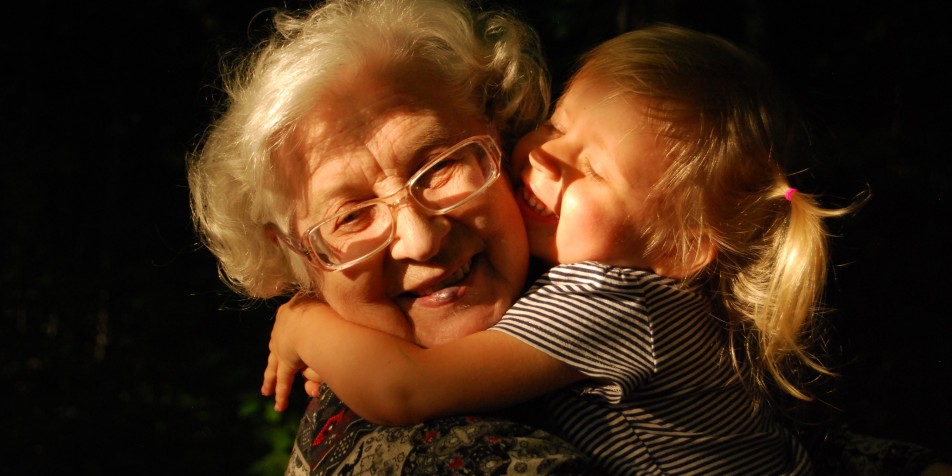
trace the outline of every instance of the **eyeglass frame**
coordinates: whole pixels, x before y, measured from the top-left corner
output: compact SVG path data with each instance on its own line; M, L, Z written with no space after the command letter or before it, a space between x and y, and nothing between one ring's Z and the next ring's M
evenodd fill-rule
M272 223L266 224L266 228L271 232L291 250L307 259L309 263L325 271L340 271L356 265L374 256L389 246L393 241L396 231L396 222L395 209L409 197L418 207L433 216L444 215L461 207L490 188L501 175L501 164L502 154L494 138L489 135L476 135L460 141L438 156L422 165L400 188L386 196L364 201L330 216L309 227L302 233L301 238L291 238ZM327 263L321 259L306 237L325 224L356 209L366 207L377 202L387 205L391 215L390 232L385 241L371 251L356 259L340 264ZM488 155L492 166L491 175L480 188L453 205L436 210L429 208L409 192L410 186L433 167L457 151L474 143L480 146ZM392 200L395 196L403 194L399 199Z

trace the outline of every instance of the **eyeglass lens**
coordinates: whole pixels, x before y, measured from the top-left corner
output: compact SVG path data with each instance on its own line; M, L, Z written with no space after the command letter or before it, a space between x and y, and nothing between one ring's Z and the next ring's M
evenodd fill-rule
M461 205L485 189L496 178L497 172L493 157L480 142L470 142L428 164L411 178L407 185L408 194L424 209L432 214L444 214ZM308 238L319 259L328 264L338 266L367 257L385 247L391 240L393 232L393 215L391 209L393 205L382 200L374 200L360 205L335 216L311 231Z

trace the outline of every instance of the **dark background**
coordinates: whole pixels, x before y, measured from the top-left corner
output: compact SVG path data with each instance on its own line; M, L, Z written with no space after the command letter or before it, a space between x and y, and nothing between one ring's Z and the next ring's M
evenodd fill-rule
M298 390L290 411L278 416L257 392L275 303L251 303L231 293L218 279L213 258L196 244L189 217L184 158L195 147L221 96L215 81L221 55L246 49L266 34L269 1L182 0L117 4L39 1L5 8L0 49L0 148L3 152L0 251L0 353L0 391L12 397L0 409L0 470L5 474L153 474L273 474L283 467L304 399ZM868 186L874 197L855 217L835 223L834 269L828 295L842 375L833 399L843 409L842 419L858 432L915 442L951 453L949 392L952 327L946 301L950 293L949 221L952 174L949 157L950 115L948 12L937 2L808 1L804 2L611 0L599 2L565 1L509 3L540 31L558 85L577 53L642 21L667 20L725 36L757 51L773 66L814 124L819 160L797 185L841 204Z

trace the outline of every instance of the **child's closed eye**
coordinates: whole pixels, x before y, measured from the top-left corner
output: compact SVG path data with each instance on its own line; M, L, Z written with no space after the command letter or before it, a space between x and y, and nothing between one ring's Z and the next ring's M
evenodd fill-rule
M589 158L583 155L578 162L578 169L585 177L600 180L604 180L604 176L595 168Z

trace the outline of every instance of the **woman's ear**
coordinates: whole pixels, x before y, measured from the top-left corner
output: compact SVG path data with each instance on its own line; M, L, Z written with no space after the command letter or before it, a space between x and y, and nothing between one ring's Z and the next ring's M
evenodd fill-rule
M271 223L265 224L264 231L263 231L266 238L273 243L280 246L278 236L276 230L276 226Z
M678 279L682 279L699 273L713 261L716 255L716 247L707 236L702 236L695 248L685 253L683 259L678 259L676 255L673 253L663 255L653 261L651 266L654 273L666 277Z

